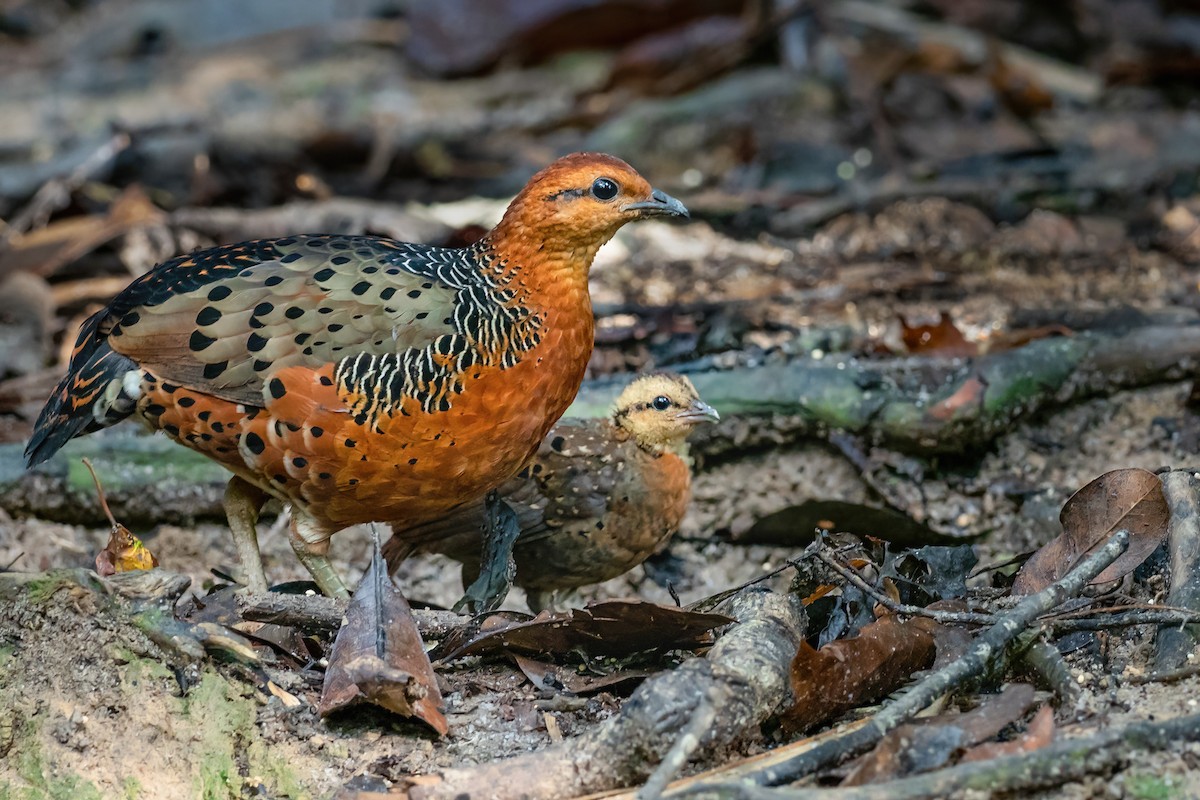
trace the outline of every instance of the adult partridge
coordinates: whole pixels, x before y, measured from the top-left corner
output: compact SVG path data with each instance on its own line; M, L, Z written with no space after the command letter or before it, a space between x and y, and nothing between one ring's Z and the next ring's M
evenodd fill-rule
M619 396L610 419L563 419L551 429L530 464L499 488L499 497L515 512L520 530L513 551L516 569L514 583L526 589L531 609L550 607L555 593L618 577L657 552L680 526L691 494L687 438L699 424L719 420L716 410L702 402L688 378L672 374L654 374L635 379ZM464 563L464 584L477 576L487 511L481 499L422 526L398 527L383 551L392 571L414 551L440 552Z
M649 185L630 165L604 154L573 154L560 159L532 177L494 228L473 246L452 250L372 236L302 235L216 247L166 261L138 279L82 326L66 375L42 411L25 454L30 466L45 460L69 439L135 415L157 430L221 463L233 473L224 502L250 592L267 591L254 525L263 504L271 495L292 505L291 546L326 595L348 595L328 560L329 538L348 525L382 520L429 521L484 494L520 470L577 392L592 349L594 321L588 289L588 271L598 249L625 223L653 216L686 217L684 205Z

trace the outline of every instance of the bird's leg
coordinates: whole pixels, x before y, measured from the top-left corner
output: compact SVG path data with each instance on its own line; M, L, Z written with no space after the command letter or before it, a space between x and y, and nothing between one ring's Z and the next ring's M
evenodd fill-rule
M515 574L515 562L513 556L513 546L521 531L516 514L501 498L495 490L486 495L487 525L484 535L479 576L466 590L465 595L453 606L456 612L466 607L473 613L484 613L494 610L502 603L511 587Z
M315 524L300 508L293 506L291 524L289 528L289 540L298 558L310 573L320 589L326 596L337 599L348 599L350 594L343 582L334 570L328 556L330 534Z
M233 476L228 483L223 498L223 505L245 577L248 591L252 594L266 594L269 589L262 562L257 535L256 525L260 512L268 497L263 491L239 477Z

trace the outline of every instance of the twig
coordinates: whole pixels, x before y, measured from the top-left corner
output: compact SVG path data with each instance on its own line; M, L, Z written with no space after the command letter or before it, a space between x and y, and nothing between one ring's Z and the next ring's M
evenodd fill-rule
M1152 683L1171 683L1200 675L1200 664L1195 664L1164 672L1153 672L1124 679L1126 683L1137 685Z
M80 460L88 470L92 478L95 485L100 505L113 530L116 530L119 526L109 507L102 485L89 458L84 457Z
M874 785L844 788L797 789L775 788L729 783L710 786L702 796L715 800L925 800L945 798L969 790L984 791L988 796L1056 786L1127 763L1133 750L1158 750L1180 741L1200 741L1200 713L1161 722L1139 722L1088 737L1063 740L1029 753L961 764L946 769Z
M1047 620L1045 624L1053 629L1055 633L1079 631L1091 631L1148 624L1170 626L1179 626L1200 623L1200 611L1191 611L1184 609L1168 609L1137 611L1101 616Z
M981 633L964 655L920 681L902 697L887 705L864 726L842 737L828 741L788 761L751 774L737 786L750 787L790 782L830 764L839 762L875 744L887 733L925 708L937 698L969 678L982 672L993 658L1043 613L1082 591L1090 581L1127 549L1130 535L1126 529L1113 534L1105 545L1095 550L1059 581L1024 599L1007 613L998 617L995 624ZM676 796L703 794L707 788L702 784Z
M66 176L53 178L41 186L22 210L15 215L7 227L0 234L0 251L6 248L12 238L24 233L36 225L43 224L54 211L66 205L71 192L89 180L91 176L102 169L131 144L129 133L121 132L111 136Z
M940 623L979 625L990 625L995 623L997 618L993 615L979 612L959 612L928 609L897 602L887 595L869 584L851 569L844 566L834 557L823 549L813 550L812 555L844 579L865 593L877 602L895 613L911 616L922 616L930 618Z
M1170 587L1166 600L1169 605L1200 611L1200 476L1189 470L1174 470L1162 477L1163 491L1171 512L1168 531L1167 546L1170 559ZM1160 629L1157 636L1154 665L1156 670L1165 671L1184 666L1200 639L1200 628L1183 624L1166 623L1175 627Z
M1022 659L1025 665L1049 688L1054 692L1059 701L1059 706L1070 706L1079 694L1078 684L1072 679L1065 661L1056 647L1044 641L1038 640L1025 650Z
M693 712L689 723L676 740L661 762L635 796L635 800L658 800L667 786L682 769L695 751L699 748L705 731L711 728L715 715L715 704L710 692Z
M295 627L303 631L321 634L330 633L340 628L347 603L319 595L303 595L270 593L266 595L239 596L238 602L242 616L247 620ZM423 638L427 640L437 640L464 626L470 619L448 611L413 609L413 614Z

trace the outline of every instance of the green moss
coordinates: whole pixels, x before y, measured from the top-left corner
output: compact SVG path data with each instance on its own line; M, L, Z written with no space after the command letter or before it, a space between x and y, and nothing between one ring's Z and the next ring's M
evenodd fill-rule
M67 577L57 571L49 571L30 581L26 584L26 592L30 602L36 605L41 605L49 601L54 594L71 583Z
M244 752L247 765L247 779L264 784L269 796L291 798L295 800L309 797L284 759L271 755L257 735L255 725L256 705L253 699L241 696L231 685L215 673L206 672L183 701L183 711L199 728L197 795L205 800L233 800L241 796L244 781L237 759L237 753Z
M124 780L122 787L125 800L136 800L142 794L142 788L140 783L135 777L129 777Z
M1172 785L1172 781L1167 777L1145 773L1130 772L1125 778L1124 782L1127 796L1135 800L1171 800L1182 796L1180 789Z
M9 753L9 760L15 763L16 773L25 786L0 785L0 800L104 800L103 795L94 784L72 773L57 775L47 768L39 740L39 730L36 724L30 720L21 725L13 746L14 752Z

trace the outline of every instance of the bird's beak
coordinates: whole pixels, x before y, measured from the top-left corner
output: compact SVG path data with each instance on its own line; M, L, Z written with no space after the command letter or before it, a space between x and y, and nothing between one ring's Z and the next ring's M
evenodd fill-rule
M706 422L712 423L716 423L720 421L719 413L711 406L701 401L695 400L687 410L681 412L677 415L677 419L693 424L698 424Z
M620 207L622 212L635 212L642 216L665 216L686 218L690 217L688 210L680 201L659 190L655 189L651 193L649 200L633 202Z

